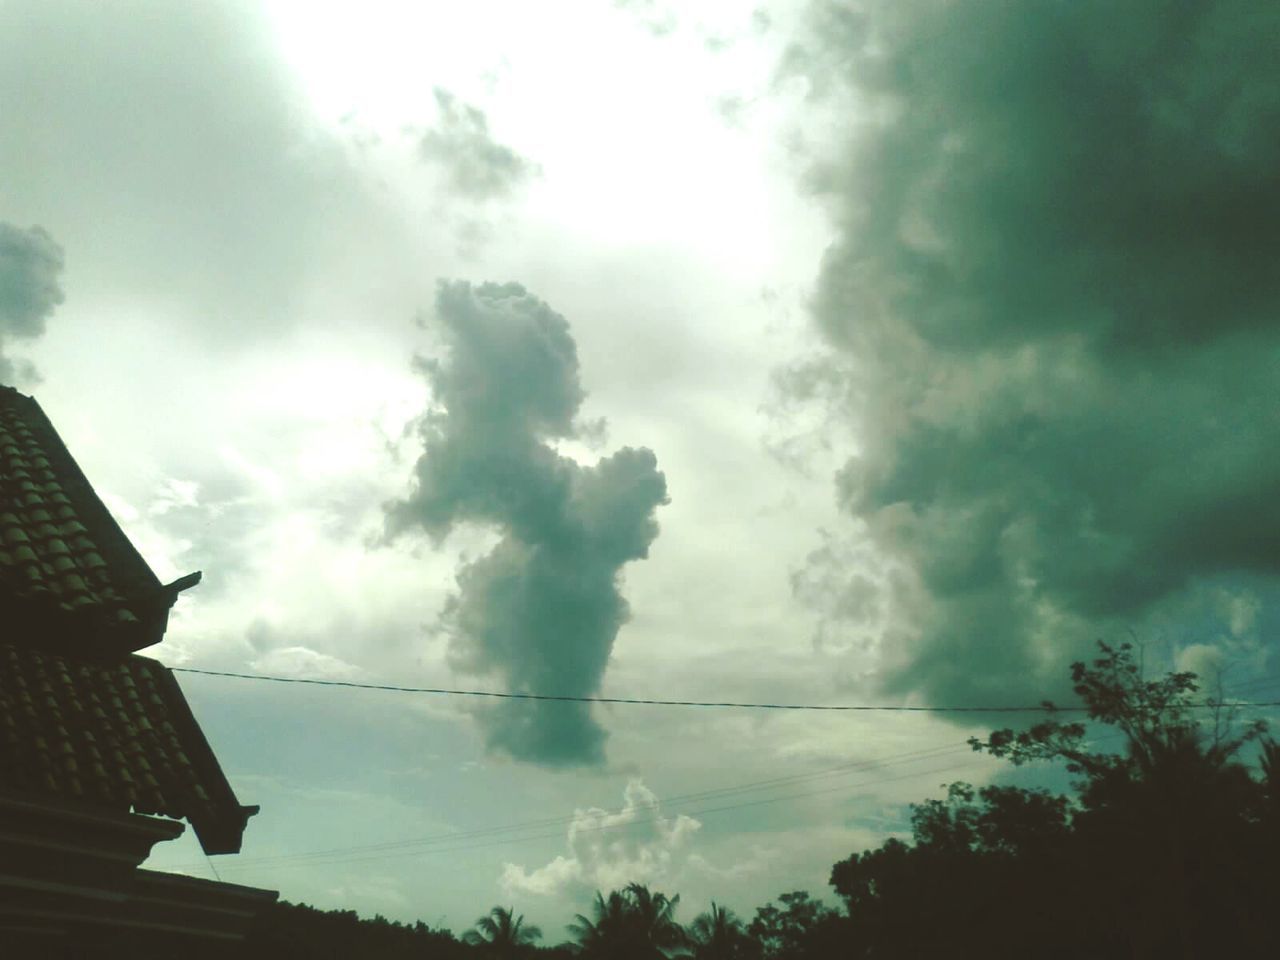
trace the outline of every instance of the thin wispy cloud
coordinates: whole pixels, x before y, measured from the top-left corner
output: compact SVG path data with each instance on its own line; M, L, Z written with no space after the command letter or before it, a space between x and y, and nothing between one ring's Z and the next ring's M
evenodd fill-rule
M419 146L421 157L440 171L448 188L458 197L467 201L478 202L508 198L538 173L538 166L510 147L497 141L490 132L488 118L480 108L461 100L450 91L438 87L433 91L437 112L437 123L420 137Z

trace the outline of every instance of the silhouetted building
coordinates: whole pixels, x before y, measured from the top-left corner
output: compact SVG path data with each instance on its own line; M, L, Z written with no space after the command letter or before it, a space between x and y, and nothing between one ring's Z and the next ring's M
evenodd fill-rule
M277 899L275 892L139 869L155 843L179 837L188 820L206 854L238 853L247 820L258 808L239 804L169 668L134 652L161 641L177 593L199 582L199 573L162 585L99 499L35 400L0 385L0 955L46 955L76 944L94 944L94 953L110 953L112 943L182 946L239 941L255 914Z

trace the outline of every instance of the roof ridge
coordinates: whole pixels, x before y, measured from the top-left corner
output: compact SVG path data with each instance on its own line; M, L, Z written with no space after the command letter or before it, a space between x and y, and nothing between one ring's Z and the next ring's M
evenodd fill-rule
M2 384L4 392L0 394L0 568L7 568L8 576L0 577L0 608L19 606L26 611L21 619L48 624L55 617L74 627L77 644L102 644L125 652L158 643L167 627L168 610L176 598L176 591L162 584L98 494L36 399Z

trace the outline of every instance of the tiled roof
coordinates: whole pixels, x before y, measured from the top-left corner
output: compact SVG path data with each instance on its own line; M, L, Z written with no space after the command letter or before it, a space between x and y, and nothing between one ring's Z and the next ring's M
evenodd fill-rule
M129 652L160 641L177 591L190 583L190 577L166 587L159 582L98 497L34 399L0 385L0 616L11 625L36 631L53 616L74 627L42 640L43 649L66 642L81 645L84 651Z
M0 789L94 807L189 820L207 853L237 853L247 818L257 809L239 805L170 670L155 661L129 652L160 641L177 592L199 580L197 574L163 587L102 503L34 399L0 385L0 638Z
M108 662L90 661L12 644L0 645L0 784L22 792L118 810L188 819L207 853L238 853L245 822L258 808L240 806L199 728L172 673L159 662L135 654Z

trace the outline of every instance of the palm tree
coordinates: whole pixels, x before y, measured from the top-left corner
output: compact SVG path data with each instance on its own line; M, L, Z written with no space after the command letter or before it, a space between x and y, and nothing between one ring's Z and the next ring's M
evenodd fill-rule
M712 900L711 911L700 914L689 926L688 936L692 949L690 956L696 960L742 960L750 956L751 938L747 936L743 924L731 910L718 905Z
M624 891L630 898L638 932L643 941L656 951L656 955L664 957L671 951L686 944L684 929L674 920L674 913L680 899L678 894L670 898L660 892L651 892L648 887L637 883L631 883Z
M568 929L577 941L583 957L605 957L610 955L610 950L620 944L626 937L626 918L628 906L622 894L615 890L610 893L607 899L598 890L593 906L594 920L578 913L574 922L568 925Z
M478 918L473 928L465 933L462 939L467 944L487 947L485 954L505 960L519 956L525 948L541 937L541 930L533 925L525 925L523 915L514 916L512 907L495 906L488 915Z
M593 908L594 920L580 914L568 928L577 941L583 958L608 958L612 960L662 960L685 942L683 930L673 918L680 896L669 898L663 893L650 891L645 885L632 883L622 891L612 891L607 898L598 891Z

